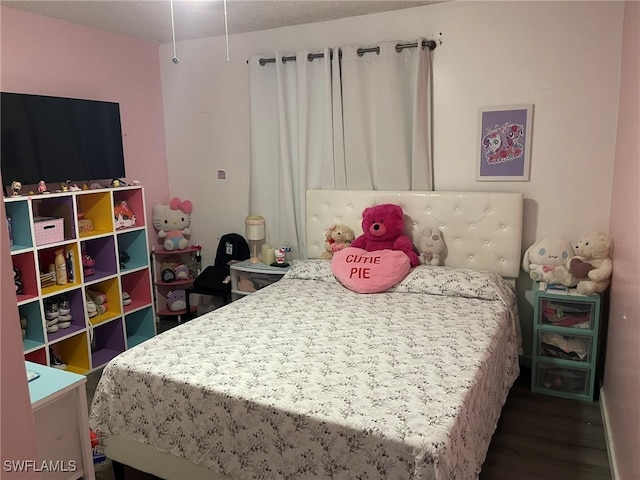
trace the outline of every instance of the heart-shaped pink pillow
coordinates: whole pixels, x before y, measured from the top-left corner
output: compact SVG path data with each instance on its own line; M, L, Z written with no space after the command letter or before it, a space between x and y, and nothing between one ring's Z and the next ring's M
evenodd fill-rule
M358 293L375 293L385 291L402 280L410 270L410 259L403 251L389 250L382 250L370 252L359 248L348 247L332 255L331 268L336 278L347 288Z

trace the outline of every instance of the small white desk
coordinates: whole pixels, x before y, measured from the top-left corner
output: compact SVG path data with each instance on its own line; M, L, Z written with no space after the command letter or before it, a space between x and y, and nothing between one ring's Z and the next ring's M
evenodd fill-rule
M79 479L94 480L95 477L91 445L86 394L86 377L84 376L26 361L26 369L38 373L39 377L29 382L29 390L34 417L39 457L36 467L47 480L72 480Z

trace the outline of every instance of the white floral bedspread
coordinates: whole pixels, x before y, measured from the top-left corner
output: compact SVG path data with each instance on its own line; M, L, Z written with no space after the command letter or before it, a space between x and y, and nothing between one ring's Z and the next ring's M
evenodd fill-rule
M334 279L327 261L311 261L296 265L281 281L231 304L164 333L118 356L105 368L92 403L90 427L105 434L120 434L195 462L234 479L298 479L401 480L450 479L471 480L478 475L510 386L518 374L519 327L513 291L496 275L434 267L417 267L397 286L385 293L366 295L349 292Z

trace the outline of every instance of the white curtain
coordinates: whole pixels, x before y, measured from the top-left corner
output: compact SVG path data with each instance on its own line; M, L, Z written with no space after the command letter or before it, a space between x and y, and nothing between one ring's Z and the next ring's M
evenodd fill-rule
M380 52L358 54L358 47L346 46L325 50L323 58L308 59L309 51L295 52L296 60L283 62L281 52L275 52L276 62L262 66L259 61L265 55L254 55L249 59L251 126L250 214L264 215L267 226L267 242L278 248L287 240L301 257L305 258L305 190L315 189L431 190L433 186L431 148L431 87L430 52L428 48L405 48L396 52L397 41L379 44ZM341 50L342 58L336 53Z

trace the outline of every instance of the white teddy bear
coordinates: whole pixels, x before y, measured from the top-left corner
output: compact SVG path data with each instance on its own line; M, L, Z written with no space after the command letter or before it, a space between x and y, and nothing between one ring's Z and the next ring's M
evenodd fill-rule
M441 260L444 261L445 242L444 241L443 236L440 230L435 228L425 228L420 239L419 238L418 246L421 253L420 258L423 263L427 265L437 266L441 264Z
M579 294L588 295L604 291L609 286L613 265L610 256L612 242L605 233L596 231L588 231L583 233L574 248L576 255L569 259L565 265L557 267L554 272L556 281L568 286L577 286L576 290Z
M530 278L536 281L555 282L554 271L556 267L565 265L569 258L574 255L573 247L570 242L558 237L546 237L539 240L528 248L523 256L522 267L525 272L529 273Z

